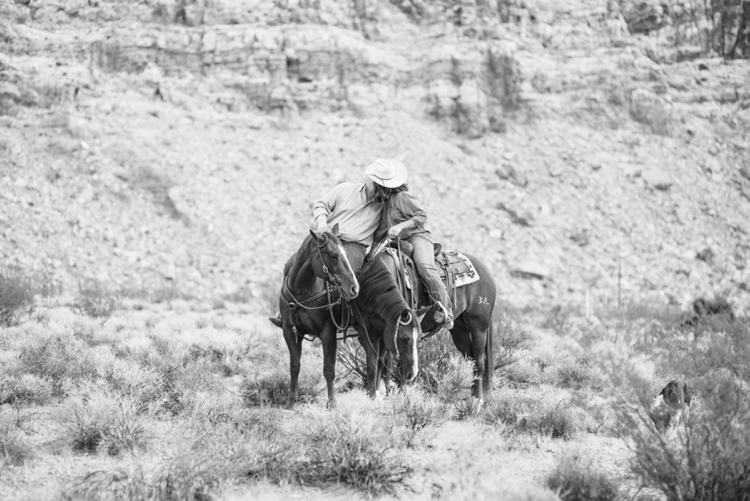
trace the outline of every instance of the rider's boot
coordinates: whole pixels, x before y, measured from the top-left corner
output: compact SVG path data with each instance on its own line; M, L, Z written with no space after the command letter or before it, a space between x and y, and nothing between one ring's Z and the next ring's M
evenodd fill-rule
M435 304L437 310L434 315L434 319L438 324L442 324L442 327L448 330L452 329L454 325L454 319L453 314L450 308L446 308L439 300Z
M283 327L283 323L281 315L281 313L278 313L276 317L268 317L271 322L271 323L278 327Z

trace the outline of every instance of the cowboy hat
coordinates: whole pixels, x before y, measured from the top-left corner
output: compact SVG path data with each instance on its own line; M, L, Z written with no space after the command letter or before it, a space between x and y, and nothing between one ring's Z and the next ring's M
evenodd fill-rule
M407 179L407 170L405 166L400 160L394 159L384 159L380 158L368 166L365 172L370 179L380 185L389 188L396 188L406 183Z

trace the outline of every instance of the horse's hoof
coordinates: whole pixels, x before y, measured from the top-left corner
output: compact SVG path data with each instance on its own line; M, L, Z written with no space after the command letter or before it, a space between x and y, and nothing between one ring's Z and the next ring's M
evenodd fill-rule
M288 410L293 410L296 402L292 400L289 400L286 405L285 408Z
M327 409L332 410L336 408L336 401L333 399L329 399L327 403Z

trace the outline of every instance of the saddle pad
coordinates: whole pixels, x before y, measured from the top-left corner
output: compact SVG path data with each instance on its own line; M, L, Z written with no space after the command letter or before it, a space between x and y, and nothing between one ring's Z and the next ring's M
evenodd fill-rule
M446 267L453 275L453 283L456 288L479 281L480 278L474 266L466 256L460 253L453 251L441 252L436 258L436 262L441 279L447 284L446 279Z

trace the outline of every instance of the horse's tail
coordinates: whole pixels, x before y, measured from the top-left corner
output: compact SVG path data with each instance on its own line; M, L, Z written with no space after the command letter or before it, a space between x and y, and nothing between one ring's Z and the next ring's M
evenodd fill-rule
M494 322L490 321L490 325L488 330L487 339L485 345L485 369L483 377L483 384L485 395L489 397L492 381L492 376L494 369L493 333Z

